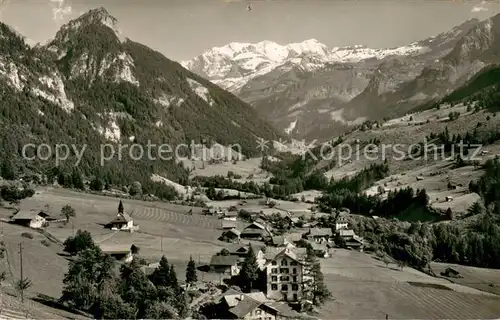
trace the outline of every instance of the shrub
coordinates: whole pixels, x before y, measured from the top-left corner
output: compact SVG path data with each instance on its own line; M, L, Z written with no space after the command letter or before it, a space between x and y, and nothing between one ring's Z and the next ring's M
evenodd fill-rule
M31 233L25 232L21 234L22 237L30 239L33 239L33 235Z

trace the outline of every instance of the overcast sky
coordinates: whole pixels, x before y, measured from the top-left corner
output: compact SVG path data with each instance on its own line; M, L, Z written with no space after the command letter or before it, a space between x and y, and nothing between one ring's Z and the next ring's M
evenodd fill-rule
M203 0L8 0L0 0L0 20L12 26L32 41L43 42L53 37L60 25L90 9L102 6L119 21L119 27L126 36L160 51L170 58L177 60L189 59L214 46L221 46L231 42L256 42L264 40L271 40L281 44L315 38L331 47L359 44L375 47L389 47L402 45L434 35L476 16L481 20L500 12L500 3L496 1L408 0L389 1L379 0ZM250 1L253 5L253 11L245 10Z

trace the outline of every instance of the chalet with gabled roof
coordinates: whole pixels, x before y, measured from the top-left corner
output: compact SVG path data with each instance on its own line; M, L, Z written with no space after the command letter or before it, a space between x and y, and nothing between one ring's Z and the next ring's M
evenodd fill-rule
M50 219L50 215L43 211L37 210L22 210L13 215L10 219L12 223L23 225L35 229L39 229L45 226Z

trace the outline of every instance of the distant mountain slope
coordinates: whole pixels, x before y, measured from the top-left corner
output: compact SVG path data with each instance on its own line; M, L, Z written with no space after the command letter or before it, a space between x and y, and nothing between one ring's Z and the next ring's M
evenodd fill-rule
M125 159L110 161L103 168L99 168L100 145L108 143L117 144L140 143L146 149L148 142L158 145L169 144L173 150L177 144L206 141L207 145L216 142L224 145L239 144L244 154L257 154L256 139L260 137L270 140L278 137L272 126L260 118L254 109L234 96L153 50L123 37L116 27L116 20L103 7L88 12L60 28L54 39L46 45L30 49L17 34L4 24L0 24L0 89L3 93L0 98L0 126L2 154L8 154L15 158L21 155L22 146L27 143L74 143L80 145L88 145L88 149L79 168L88 175L97 173L111 176L116 181L143 180L155 173L168 176L176 181L187 177L186 170L168 161L132 160L128 155L129 150L125 148ZM54 163L25 161L21 163L16 159L19 171L28 166L35 171L49 167ZM186 147L181 150L187 155L191 150ZM153 147L153 156L157 156Z
M500 14L474 25L457 41L452 50L440 59L424 67L416 78L403 82L395 91L382 94L372 94L368 91L352 100L345 109L352 119L362 113L372 118L380 118L384 116L392 116L401 115L424 103L442 98L464 84L479 71L488 66L500 62L499 48Z
M450 94L446 96L440 100L441 103L452 102L460 101L481 93L487 90L492 89L492 87L500 85L500 65L492 65L494 66L489 66L482 70L478 73L469 81L463 86L455 90Z
M472 19L446 32L402 47L390 49L371 49L360 46L330 49L315 40L308 40L301 43L283 46L267 41L254 44L243 44L233 43L226 46L208 50L203 54L189 61L182 63L189 69L230 90L249 103L270 120L282 131L295 137L324 138L346 130L353 125L373 117L373 113L381 117L391 114L393 110L383 108L390 99L386 98L410 81L416 79L427 66L434 64L452 51L457 42L480 22L476 19ZM273 53L280 52L277 59ZM266 50L260 48L275 48Z

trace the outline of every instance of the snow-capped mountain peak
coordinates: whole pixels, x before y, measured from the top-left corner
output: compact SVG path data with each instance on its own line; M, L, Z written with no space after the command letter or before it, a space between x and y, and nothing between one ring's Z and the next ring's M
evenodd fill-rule
M283 45L267 40L255 43L247 43L233 42L221 47L215 47L206 51L192 60L181 62L184 67L208 79L226 89L236 93L251 79L270 72L278 68L283 71L296 67L303 71L314 71L320 69L330 63L348 63L357 62L368 59L382 59L388 56L397 55L412 55L422 52L425 48L416 43L402 47L387 49L373 49L360 45L330 48L316 39L310 39L300 42Z
M375 49L366 47L362 45L358 45L342 47L336 47L332 49L332 54L337 62L358 62L363 60L372 59L376 59L380 60L386 57L391 56L407 56L417 54L424 52L427 48L423 47L416 42L415 42L408 45L399 47L384 49Z

